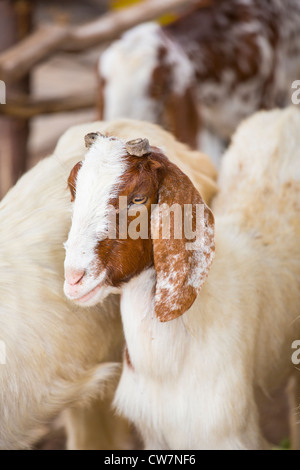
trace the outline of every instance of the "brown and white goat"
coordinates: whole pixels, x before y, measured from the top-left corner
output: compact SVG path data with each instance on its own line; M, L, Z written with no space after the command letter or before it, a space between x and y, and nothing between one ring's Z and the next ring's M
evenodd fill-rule
M278 387L294 370L291 358L291 344L300 334L299 312L300 308L300 205L300 112L295 109L258 114L241 126L224 160L221 178L221 191L214 206L215 218L188 177L167 158L168 152L147 144L147 140L128 142L110 135L92 134L87 137L90 148L83 163L70 176L71 191L74 198L73 221L67 244L65 266L66 271L65 294L80 306L97 304L111 292L121 292L121 312L127 346L124 358L124 366L115 401L118 410L135 423L149 449L260 449L266 446L259 424L257 405L257 392L267 394ZM184 215L184 204L188 208L187 217L180 221L181 236L172 216L170 237L164 237L164 210L167 206L181 208ZM131 224L136 224L137 212L140 226L147 226L146 236L135 237L130 230ZM189 222L197 236L193 246L185 230ZM118 222L115 238L109 236L113 212ZM121 235L121 219L126 211L126 236ZM68 283L71 273L78 273L77 283ZM126 204L121 211L119 196L126 199Z
M45 425L66 408L66 417L69 449L123 449L132 446L131 436L128 425L114 415L109 403L119 376L124 340L120 316L119 296L110 296L102 306L95 306L87 311L77 307L66 299L62 290L64 253L63 243L66 239L71 225L71 206L67 184L70 171L78 160L83 160L85 153L84 136L90 131L100 129L129 137L143 132L159 145L169 148L173 158L189 175L209 200L216 193L215 170L207 157L199 152L192 152L184 145L176 142L170 134L154 125L141 122L121 120L111 124L96 122L73 127L62 136L52 156L45 159L21 178L0 203L0 441L0 449L30 448L45 431Z
M155 23L143 24L127 32L103 53L99 62L100 90L100 116L104 119L123 117L141 119L157 123L174 133L178 139L202 150L212 156L220 156L224 143L228 141L241 120L260 109L267 109L290 104L292 82L300 78L300 5L298 0L210 0L201 2L172 24L162 27ZM202 128L201 137L197 135Z

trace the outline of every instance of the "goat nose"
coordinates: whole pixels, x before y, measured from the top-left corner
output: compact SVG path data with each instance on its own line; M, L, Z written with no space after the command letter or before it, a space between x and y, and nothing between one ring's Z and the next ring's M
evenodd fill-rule
M81 281L85 274L85 270L80 269L66 268L65 273L65 278L67 282L69 285L73 286L77 284Z

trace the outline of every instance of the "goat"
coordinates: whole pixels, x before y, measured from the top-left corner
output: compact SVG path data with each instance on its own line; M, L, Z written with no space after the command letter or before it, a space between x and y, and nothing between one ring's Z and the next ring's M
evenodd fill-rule
M140 25L127 32L101 55L98 66L99 86L99 110L101 119L114 119L120 117L143 119L157 123L174 133L177 138L195 148L200 148L218 161L224 147L240 122L257 110L285 106L291 102L292 82L300 77L300 5L298 0L209 0L198 4L172 24L162 27L153 22Z
M96 306L87 311L75 306L64 297L62 288L64 252L63 245L71 225L71 208L67 188L67 179L71 169L85 155L84 135L90 130L101 128L127 134L148 132L149 138L156 138L159 144L172 148L174 160L182 164L210 199L216 193L216 172L208 158L198 152L191 152L183 145L179 144L166 132L153 125L131 121L120 121L113 124L92 123L73 127L61 138L52 156L44 160L25 175L0 203L0 271L2 278L0 285L0 342L6 346L6 364L0 365L0 449L30 448L44 430L44 425L60 412L69 407L67 413L68 449L116 449L128 445L129 432L127 424L112 415L108 401L112 391L104 391L106 381L114 383L113 375L118 379L124 341L119 309L119 296L111 296L101 307ZM203 175L196 171L202 160ZM92 400L92 407L84 406ZM104 402L97 398L103 394Z
M72 225L66 246L64 291L67 297L79 306L92 306L104 300L109 292L119 291L121 295L121 313L126 343L123 369L115 399L116 408L138 427L148 449L261 449L268 446L260 429L256 395L266 394L280 386L295 369L291 361L291 344L300 334L299 312L300 308L300 205L300 113L295 107L284 111L260 112L241 125L224 160L220 178L220 191L213 205L214 215L190 180L168 157L168 151L149 144L147 138L127 142L112 135L99 135L86 136L91 147L75 176L71 174L72 188L76 188ZM135 237L129 229L139 211L139 225L147 227L147 236ZM121 234L121 196L125 197L127 212L127 238ZM185 219L165 219L164 209L178 207L183 215L188 208ZM69 272L80 270L80 280L75 286L68 283ZM118 221L115 239L109 235L113 211ZM166 220L170 220L170 237L164 235ZM193 244L186 230L186 223L193 231Z

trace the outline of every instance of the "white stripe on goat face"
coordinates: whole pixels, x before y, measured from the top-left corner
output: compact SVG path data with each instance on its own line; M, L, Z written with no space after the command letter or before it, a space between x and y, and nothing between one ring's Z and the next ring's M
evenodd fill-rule
M84 270L85 274L83 286L77 288L78 292L71 295L65 285L65 292L68 297L75 300L88 292L98 284L100 280L105 279L105 267L99 271L95 249L98 242L106 237L107 229L107 218L109 201L114 195L114 186L118 184L127 167L125 158L127 154L124 141L111 137L99 136L89 150L77 175L76 186L76 196L73 205L73 211L72 224L68 239L65 245L66 250L65 269Z

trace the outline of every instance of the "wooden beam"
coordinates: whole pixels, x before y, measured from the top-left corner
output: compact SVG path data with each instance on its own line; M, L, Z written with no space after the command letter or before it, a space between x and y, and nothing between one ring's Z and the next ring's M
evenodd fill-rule
M0 55L0 76L3 81L12 82L19 80L31 70L34 65L50 55L53 52L60 47L61 43L68 36L65 27L54 25L42 26L26 38Z
M116 38L123 32L139 23L152 20L179 7L199 4L199 0L146 0L127 9L108 13L103 15L98 19L80 26L71 27L51 25L41 27L17 45L0 54L0 79L10 81L18 80L27 73L37 63L59 50L80 51L106 41L110 41Z
M72 96L59 98L39 99L33 99L25 96L16 98L10 97L9 102L5 105L0 106L0 115L11 116L23 119L29 119L41 115L82 110L95 107L97 98L96 92L86 92Z
M199 0L148 0L128 8L109 13L92 22L88 22L87 24L73 28L69 32L69 37L64 45L64 49L71 50L82 50L96 45L105 41L111 41L130 28L142 23L156 19L163 14L171 11L178 7L187 6L194 3L199 3Z

